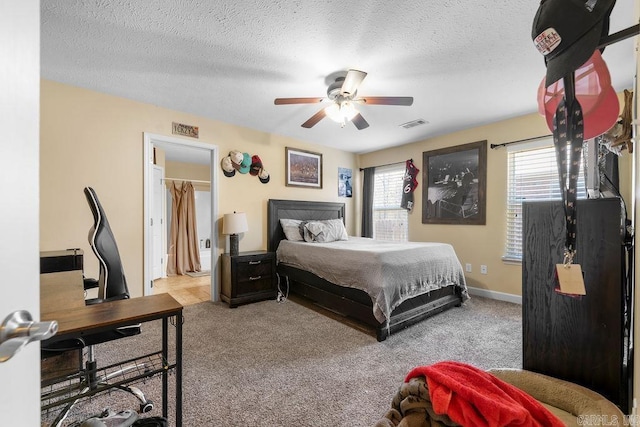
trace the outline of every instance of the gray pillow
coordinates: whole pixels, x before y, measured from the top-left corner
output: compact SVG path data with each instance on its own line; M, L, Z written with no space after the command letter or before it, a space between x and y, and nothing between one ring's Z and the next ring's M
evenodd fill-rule
M301 233L300 226L302 221L298 220L288 219L280 219L280 223L287 240L296 241L304 241L303 234Z
M332 220L312 221L308 221L304 226L304 240L308 242L313 242L326 243L341 240L348 240L347 232L341 219L330 219Z

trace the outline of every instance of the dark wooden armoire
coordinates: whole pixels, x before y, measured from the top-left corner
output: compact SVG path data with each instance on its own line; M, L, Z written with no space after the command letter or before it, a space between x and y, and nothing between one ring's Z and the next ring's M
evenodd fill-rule
M563 205L561 201L523 202L523 260L522 264L523 356L523 368L580 384L601 394L616 404L626 413L630 413L632 379L633 289L627 277L632 250L625 247L624 224L620 214L624 212L619 198L579 200L577 206L577 245L575 262L581 265L587 295L579 297L566 296L556 292L555 265L563 262L565 227Z

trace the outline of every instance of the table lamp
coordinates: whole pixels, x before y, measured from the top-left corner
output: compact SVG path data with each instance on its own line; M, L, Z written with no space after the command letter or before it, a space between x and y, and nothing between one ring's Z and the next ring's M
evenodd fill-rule
M246 216L244 212L238 212L240 213L235 212L231 214L225 214L223 220L223 234L227 234L230 235L230 256L237 256L239 252L238 234L248 231L248 226Z

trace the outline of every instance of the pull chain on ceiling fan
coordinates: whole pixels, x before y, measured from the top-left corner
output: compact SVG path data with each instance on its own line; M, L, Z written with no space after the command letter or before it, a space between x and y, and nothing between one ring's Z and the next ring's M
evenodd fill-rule
M298 104L317 103L328 100L332 102L331 105L320 110L300 126L307 128L311 128L326 116L339 123L343 127L350 121L360 130L367 128L369 124L356 108L356 104L383 105L410 106L413 102L413 97L357 97L357 90L368 73L350 68L344 77L337 77L333 83L327 88L327 98L276 98L273 104L278 105Z

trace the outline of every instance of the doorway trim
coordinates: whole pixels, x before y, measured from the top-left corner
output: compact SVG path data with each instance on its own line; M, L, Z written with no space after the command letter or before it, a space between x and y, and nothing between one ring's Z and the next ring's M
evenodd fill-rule
M160 262L160 278L166 278L166 239L167 235L166 228L166 189L161 192L160 203L160 216L162 220L160 230L160 247L162 252ZM150 259L151 280L154 280L159 277L155 270L157 261L156 246L159 243L154 239L152 234L150 241L151 246ZM151 173L154 178L150 187L151 194L155 194L157 178L156 172L159 171L161 178L161 185L164 184L165 172L165 168L156 164L151 164L152 169ZM157 212L151 213L153 210L157 209L156 200L150 201L150 217L157 217ZM154 233L158 232L154 229ZM149 222L151 225L151 220Z
M143 179L144 184L143 199L143 240L143 284L143 295L149 295L153 294L151 267L151 241L152 237L150 227L150 202L151 184L153 177L153 151L154 143L167 144L173 144L189 148L205 149L210 151L210 178L211 212L212 224L218 216L218 189L215 170L215 166L218 162L218 146L200 141L193 141L181 138L144 132L143 143L144 156ZM211 300L215 302L219 300L219 277L217 264L219 235L217 227L212 227L212 234L213 242L211 246L211 286L210 290Z

